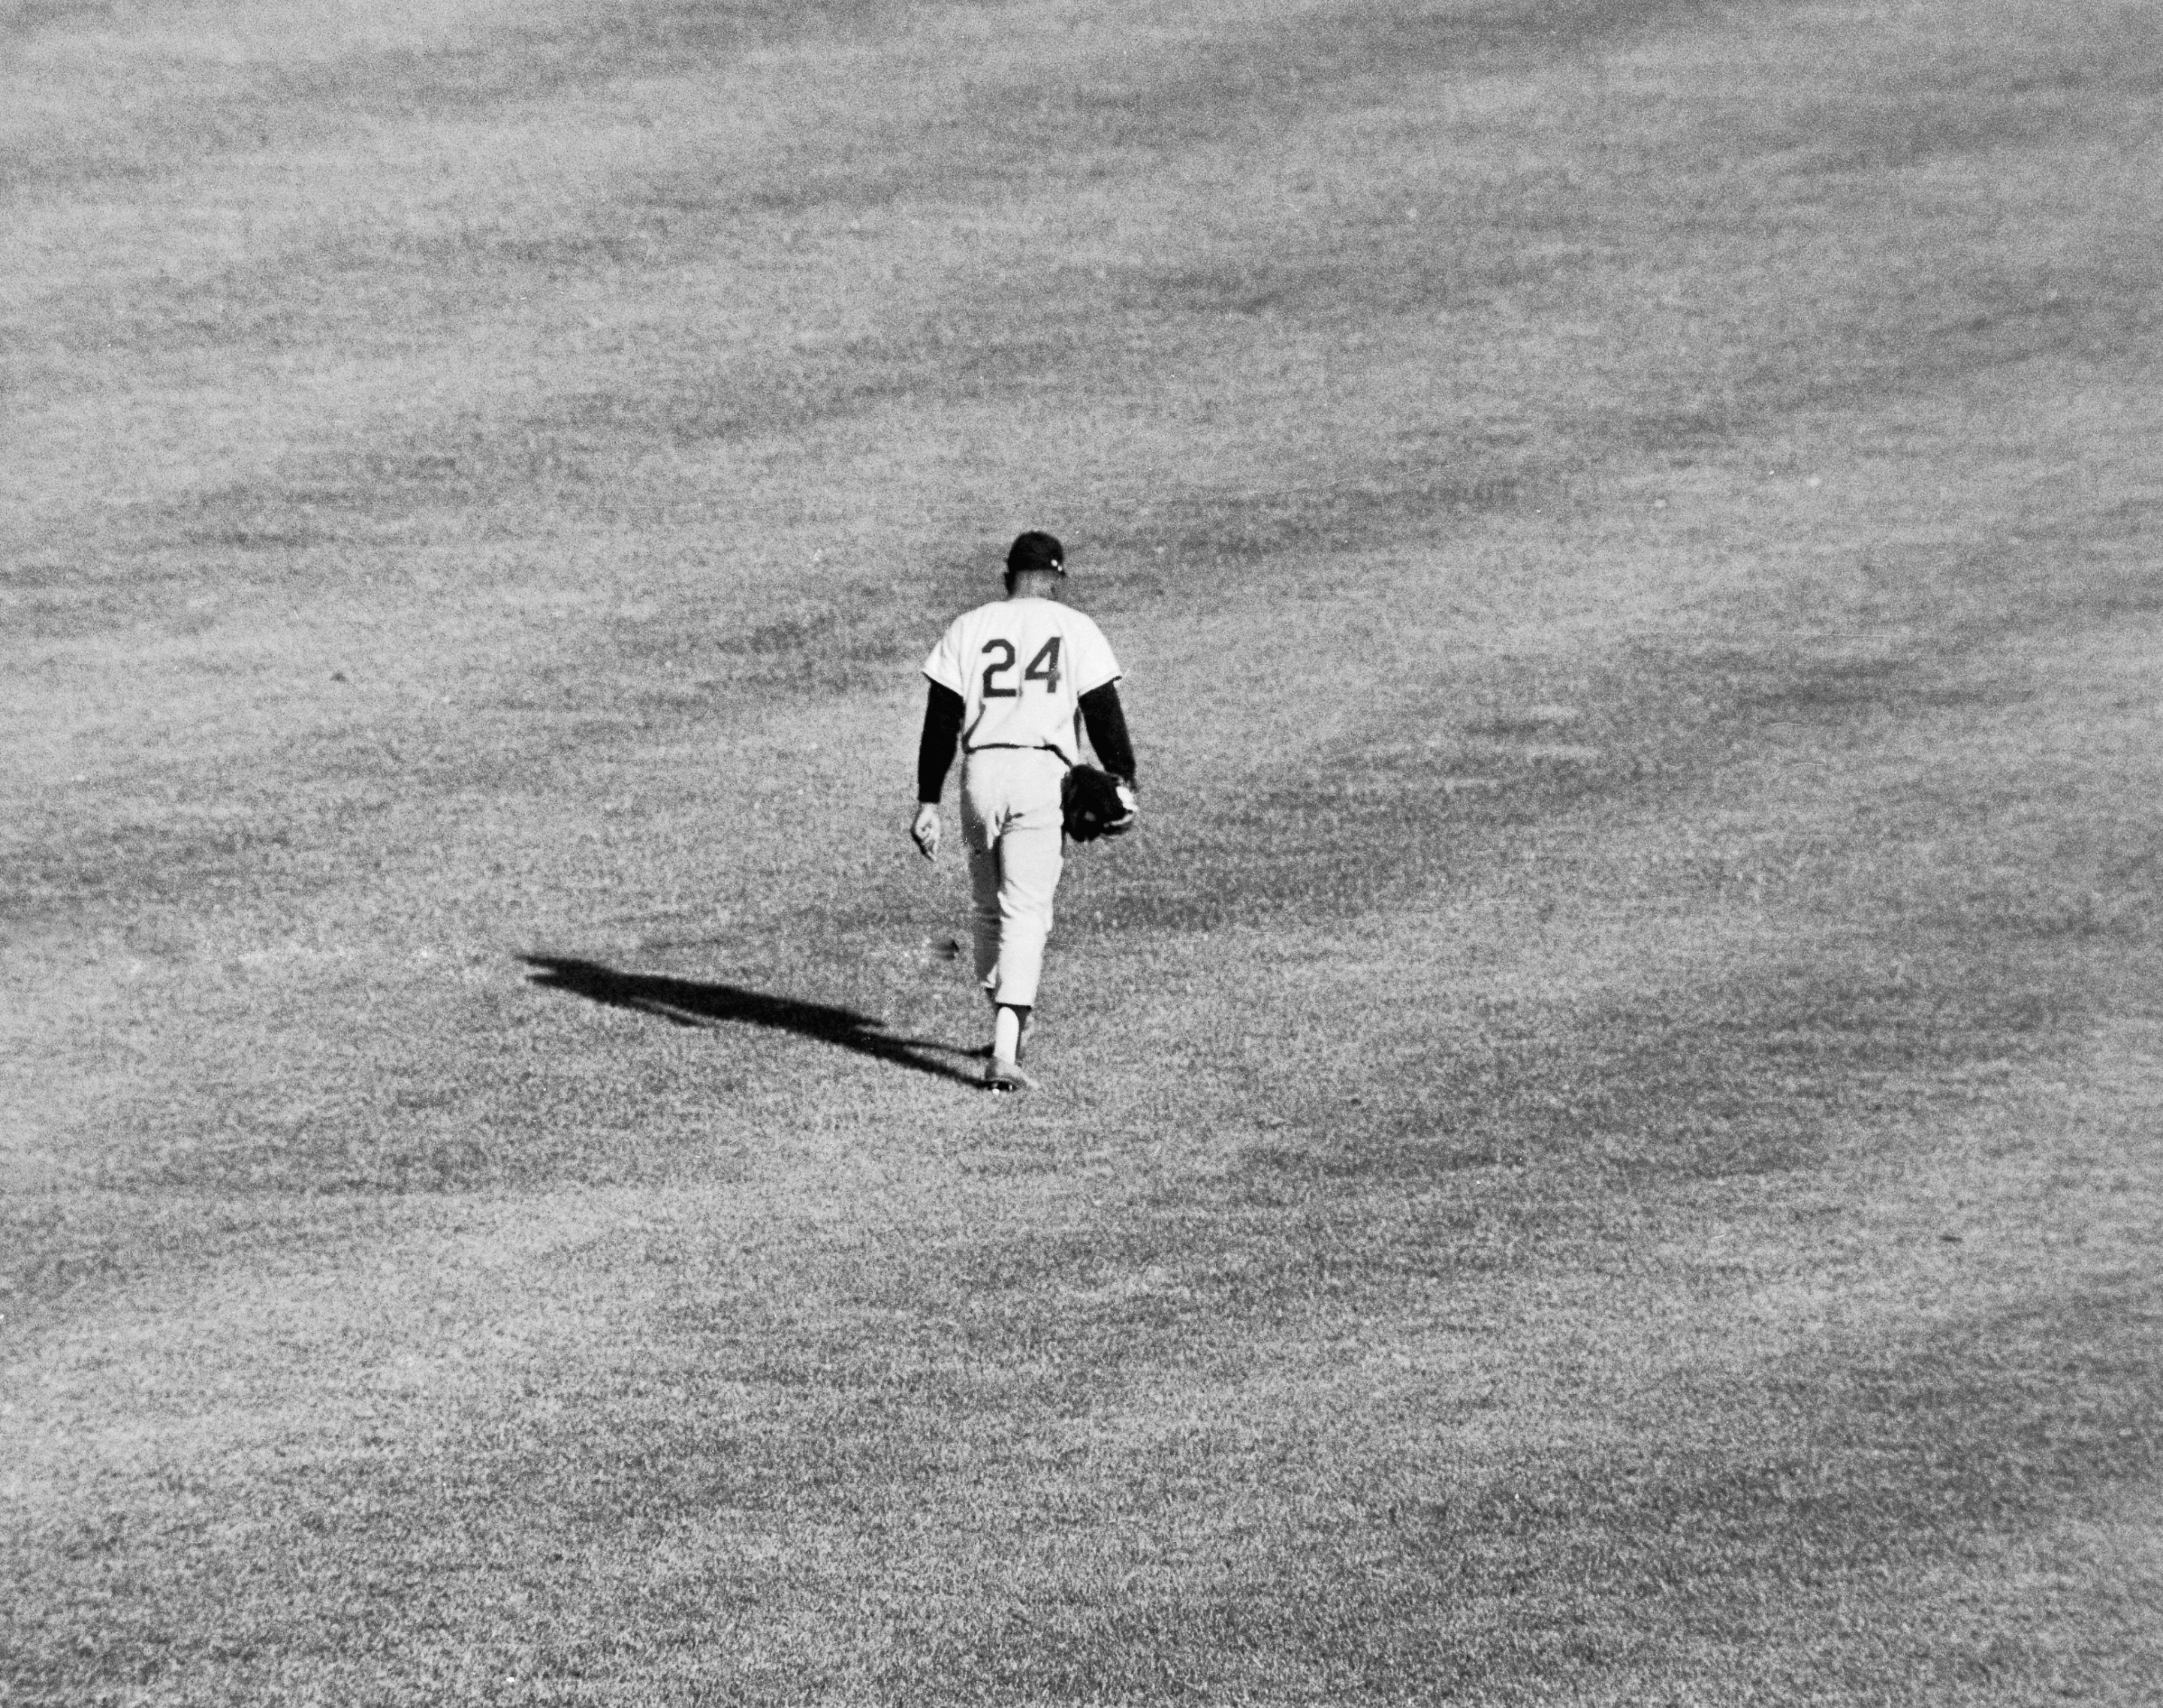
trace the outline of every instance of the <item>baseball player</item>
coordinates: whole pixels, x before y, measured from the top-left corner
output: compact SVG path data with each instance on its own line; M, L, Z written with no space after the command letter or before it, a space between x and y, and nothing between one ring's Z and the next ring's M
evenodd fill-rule
M950 626L922 667L930 685L918 759L919 802L910 834L926 859L935 858L942 835L939 804L957 745L963 754L960 814L971 873L975 973L993 1005L993 1038L982 1084L989 1090L1013 1092L1034 1083L1021 1067L1063 862L1061 783L1078 759L1083 726L1101 764L1118 782L1121 803L1133 813L1134 763L1116 685L1123 673L1101 631L1091 618L1058 602L1066 576L1061 543L1050 534L1028 531L1014 539L1005 560L1005 597L967 611Z

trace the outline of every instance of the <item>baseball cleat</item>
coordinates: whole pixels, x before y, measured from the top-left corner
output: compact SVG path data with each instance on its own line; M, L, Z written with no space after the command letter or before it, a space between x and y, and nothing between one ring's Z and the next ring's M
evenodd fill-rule
M987 1066L982 1083L983 1089L992 1092L1009 1092L1035 1088L1035 1082L1014 1062L994 1060Z

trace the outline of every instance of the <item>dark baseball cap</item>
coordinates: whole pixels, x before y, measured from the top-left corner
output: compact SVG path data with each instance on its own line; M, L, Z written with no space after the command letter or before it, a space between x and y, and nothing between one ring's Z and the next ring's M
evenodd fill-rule
M1045 571L1064 575L1064 550L1060 540L1049 533L1031 530L1018 536L1009 548L1006 560L1007 572L1010 574L1029 571Z

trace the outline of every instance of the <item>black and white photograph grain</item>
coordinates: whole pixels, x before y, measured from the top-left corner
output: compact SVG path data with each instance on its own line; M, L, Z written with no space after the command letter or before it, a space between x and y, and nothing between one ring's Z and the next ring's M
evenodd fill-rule
M0 0L0 1708L2154 1708L2163 1702L2163 0Z

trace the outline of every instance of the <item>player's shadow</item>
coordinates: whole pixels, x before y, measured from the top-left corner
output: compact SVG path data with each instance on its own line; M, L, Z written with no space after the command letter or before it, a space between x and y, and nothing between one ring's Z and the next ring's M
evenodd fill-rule
M785 1030L926 1074L974 1084L972 1076L926 1052L961 1055L967 1053L928 1040L899 1037L886 1032L882 1022L849 1009L765 993L736 986L619 971L593 961L563 957L526 956L532 982L546 988L563 990L600 1003L648 1013L675 1025L701 1028L731 1022Z

